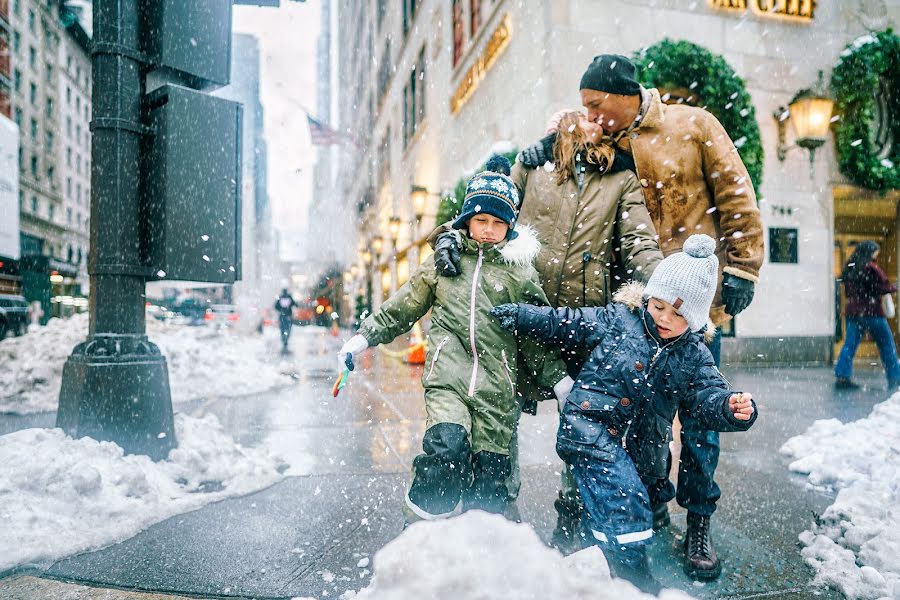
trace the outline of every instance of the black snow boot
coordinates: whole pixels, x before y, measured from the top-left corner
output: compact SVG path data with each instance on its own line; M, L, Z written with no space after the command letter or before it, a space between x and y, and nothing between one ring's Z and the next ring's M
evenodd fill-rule
M660 503L658 504L653 504L651 507L653 515L653 530L659 530L668 526L671 522L669 513L667 503Z
M478 509L497 514L504 514L508 506L508 491L505 480L509 477L511 470L510 456L486 451L481 451L473 456L473 481L471 487L463 497L463 510Z
M608 561L612 576L627 580L643 592L651 594L655 596L659 594L663 588L659 581L652 575L645 552L641 551L640 561L624 561L613 555L608 557Z
M582 549L583 543L581 534L582 508L578 503L564 497L560 491L558 499L553 502L558 515L556 527L553 532L550 545L565 556L569 555Z
M843 377L837 377L834 385L836 389L857 389L861 386L849 378Z
M710 517L688 512L687 519L687 531L685 536L684 549L685 556L684 571L691 578L701 580L713 580L720 576L722 567L712 543L710 532Z
M461 425L450 423L439 423L426 430L423 440L424 453L417 456L413 461L414 478L407 495L408 504L415 505L410 507L421 519L449 515L459 503L464 490L468 487L471 475L471 453L467 432Z

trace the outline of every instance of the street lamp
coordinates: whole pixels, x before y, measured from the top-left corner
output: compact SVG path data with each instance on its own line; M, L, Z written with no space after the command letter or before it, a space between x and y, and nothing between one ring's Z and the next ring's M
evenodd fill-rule
M365 265L369 265L372 261L373 256L371 252L367 250L365 250L361 253L361 257Z
M413 185L411 189L411 199L413 208L417 221L421 219L425 213L426 203L427 205L427 199L430 194L425 186Z
M788 110L781 106L774 114L778 128L778 157L781 161L785 160L787 152L794 147L800 147L808 150L810 157L810 170L812 178L816 150L825 143L830 125L833 106L833 101L826 93L824 83L823 73L819 70L817 82L812 88L800 90L791 101ZM786 145L786 120L791 120L795 135L795 146Z
M372 239L371 243L377 259L380 260L380 256L383 249L384 242L384 238L380 235L375 235Z
M399 237L400 229L402 222L400 218L395 216L389 219L389 232L392 242L396 246Z
M359 270L358 266L355 264L351 266L349 273L352 278L355 278L358 274Z

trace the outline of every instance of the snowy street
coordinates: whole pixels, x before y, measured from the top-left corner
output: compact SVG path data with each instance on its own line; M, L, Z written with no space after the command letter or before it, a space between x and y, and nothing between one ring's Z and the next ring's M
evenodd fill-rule
M419 452L425 417L419 381L421 367L410 367L373 349L337 399L331 397L333 355L340 340L321 328L295 328L290 360L297 384L258 394L177 402L175 413L200 420L214 414L226 435L249 452L276 457L270 467L283 472L283 480L261 467L256 493L224 499L162 520L117 544L96 551L30 565L16 572L110 587L189 594L264 598L333 597L368 586L376 552L401 533L403 518L400 508L412 458ZM788 470L791 459L778 451L789 438L803 433L815 420L833 418L845 423L865 417L887 394L877 374L859 373L870 390L833 392L826 368L765 369L727 368L722 369L737 389L751 390L759 402L761 417L756 429L744 435L722 435L723 449L717 479L724 492L713 520L713 537L724 563L723 576L713 583L695 584L681 572L679 546L685 526L685 512L672 503L673 524L656 536L651 553L655 575L665 584L699 598L768 596L840 598L833 589L808 587L815 575L801 556L798 538L834 500L834 492L808 487L803 477ZM524 417L520 427L524 484L519 504L524 520L546 541L556 521L552 503L557 491L559 463L553 448L557 421L551 405L544 404L536 417ZM0 431L53 426L52 412L22 416L0 416ZM273 360L278 360L277 339L265 339ZM219 491L196 488L194 496ZM0 580L0 596L9 582Z

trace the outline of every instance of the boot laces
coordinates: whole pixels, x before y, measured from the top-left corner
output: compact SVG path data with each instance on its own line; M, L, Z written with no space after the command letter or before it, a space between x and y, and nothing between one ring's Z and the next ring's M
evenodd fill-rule
M689 549L691 555L698 555L709 558L710 554L709 518L699 518L692 528L694 534L690 536Z

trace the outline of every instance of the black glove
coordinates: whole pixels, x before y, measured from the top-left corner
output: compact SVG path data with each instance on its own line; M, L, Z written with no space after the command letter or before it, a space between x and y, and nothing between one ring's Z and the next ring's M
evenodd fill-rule
M746 309L750 304L754 296L755 283L750 280L729 274L725 273L723 277L722 291L721 296L726 313L732 316L735 316Z
M455 277L461 274L460 267L460 255L461 247L454 232L446 232L439 235L436 240L434 248L434 261L437 274L447 277Z
M498 319L502 328L513 332L518 327L518 305L514 303L507 303L495 306L490 311L491 315Z
M553 160L553 148L557 135L555 132L546 136L537 142L523 149L518 156L518 158L522 165L528 168L536 168L544 165L545 163Z

